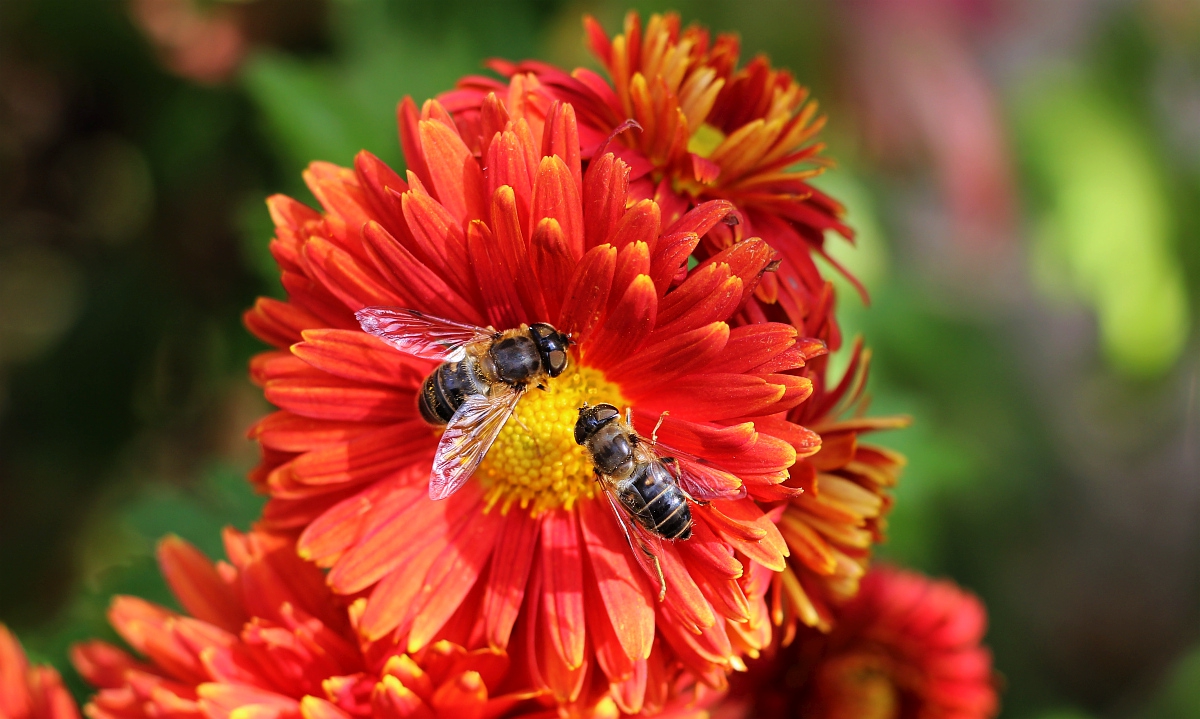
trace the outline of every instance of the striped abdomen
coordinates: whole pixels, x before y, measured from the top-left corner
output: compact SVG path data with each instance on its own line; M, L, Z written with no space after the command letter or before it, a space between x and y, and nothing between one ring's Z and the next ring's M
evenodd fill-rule
M672 540L686 540L691 536L692 520L687 500L674 478L660 461L639 463L630 477L623 485L618 494L620 502L644 528L661 537Z
M470 394L486 394L488 390L487 384L480 374L476 360L471 355L458 362L445 362L437 367L423 383L418 401L420 413L427 422L434 425L446 425Z

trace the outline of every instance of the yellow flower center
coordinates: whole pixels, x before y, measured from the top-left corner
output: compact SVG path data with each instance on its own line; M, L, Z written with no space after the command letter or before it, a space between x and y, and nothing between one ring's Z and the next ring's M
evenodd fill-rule
M820 719L896 719L899 715L901 698L886 659L869 652L848 654L828 660L819 672L817 689L826 710Z
M607 402L623 410L626 404L616 385L608 382L598 370L578 366L576 356L572 355L570 366L560 376L549 381L545 391L534 388L526 391L474 476L483 483L488 510L497 505L506 513L515 503L535 515L557 507L571 509L580 497L592 498L597 490L591 460L584 448L574 442L574 430L580 405Z
M688 151L706 158L711 156L714 151L725 141L726 136L722 131L707 123L702 123L693 134L689 140L687 147Z

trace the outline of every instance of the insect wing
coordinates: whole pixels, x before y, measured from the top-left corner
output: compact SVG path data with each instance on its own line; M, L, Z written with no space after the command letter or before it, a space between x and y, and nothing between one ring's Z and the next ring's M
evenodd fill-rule
M747 495L743 482L736 475L718 468L708 461L660 443L654 446L655 451L675 477L684 491L693 499L699 501L742 499Z
M621 527L632 550L632 554L638 563L659 588L659 602L665 598L666 586L658 556L663 551L660 539L642 527L630 517L630 513L617 499L615 490L605 479L600 480L609 504L618 523Z
M522 391L509 385L498 385L491 396L470 395L453 415L441 438L433 462L428 495L434 500L444 499L459 489L476 470L514 410Z
M465 353L463 348L471 342L491 339L494 333L488 329L429 316L416 310L396 307L367 307L354 314L365 332L375 335L402 352L426 359L442 361L457 361L462 359Z

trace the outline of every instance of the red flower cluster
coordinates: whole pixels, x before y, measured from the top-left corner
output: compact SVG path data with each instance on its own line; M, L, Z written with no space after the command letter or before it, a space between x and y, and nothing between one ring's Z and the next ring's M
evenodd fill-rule
M998 701L990 654L981 644L986 627L986 613L979 600L948 581L932 581L922 575L884 567L868 573L856 598L835 611L836 627L828 634L809 630L801 633L790 646L778 647L736 679L721 716L766 719L801 717L808 719L989 719L997 713Z
M511 683L506 656L488 649L469 652L448 642L438 642L411 654L389 642L369 642L355 629L362 612L362 599L348 606L329 591L319 570L295 556L293 539L259 532L242 534L229 530L224 537L230 563L214 564L188 543L174 537L162 541L158 555L162 572L189 617L134 597L115 598L109 620L127 644L149 661L142 661L107 643L95 641L75 646L72 658L79 673L100 690L86 710L91 719L231 717L333 719L368 716L390 719L441 717L499 717L542 712L536 692L504 690Z
M987 717L995 705L979 604L952 587L889 571L866 574L904 458L858 441L865 432L904 425L904 420L861 417L868 355L855 345L847 374L835 384L828 376L826 351L840 345L831 288L814 263L829 229L848 237L839 206L806 182L822 167L815 105L791 77L760 58L739 69L737 41L655 15L644 29L634 13L612 39L587 20L589 43L610 77L537 63L496 63L506 81L469 78L440 101L400 103L398 120L408 170L404 178L364 150L351 169L315 162L304 175L320 210L278 195L267 202L277 230L271 245L288 299L260 299L244 318L252 333L275 348L253 359L251 375L278 409L251 428L263 457L250 479L269 499L260 525L249 534L225 533L228 562L213 563L180 539L166 539L158 552L163 572L187 616L129 596L116 599L109 618L138 657L99 641L77 646L73 662L99 691L86 710L91 719L229 716L275 718L699 715L722 699L731 671L751 669L737 687L758 687L752 700L736 692L721 711L799 704L814 717ZM429 499L429 478L441 430L422 419L417 396L439 363L407 353L361 327L355 313L383 306L501 332L547 322L571 338L565 370L520 397L470 480L445 500ZM636 447L693 464L722 490L699 501L679 493L690 518L687 538L635 545L629 520L574 431L581 405L629 407ZM56 675L29 673L21 663L0 698L13 706L57 708L17 715L67 717Z

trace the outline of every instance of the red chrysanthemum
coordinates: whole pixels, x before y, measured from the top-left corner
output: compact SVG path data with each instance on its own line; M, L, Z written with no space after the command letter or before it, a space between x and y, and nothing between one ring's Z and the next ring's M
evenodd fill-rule
M721 717L833 719L991 719L998 711L998 700L990 653L981 643L986 630L986 611L980 600L948 581L935 581L915 573L883 567L872 570L863 581L857 598L836 610L836 627L829 635L805 629L789 647L773 648L770 655L751 663L750 671L735 678Z
M462 126L477 127L483 118L481 97L496 91L537 119L556 99L573 103L579 112L584 159L630 118L641 126L616 134L616 154L632 165L630 195L654 198L670 216L717 197L737 207L741 224L713 226L694 252L699 259L734 245L743 237L758 233L782 254L781 267L756 288L757 303L749 303L733 323L783 318L799 328L801 336L822 338L835 348L841 343L833 311L833 286L821 277L811 255L823 253L823 237L828 229L850 236L838 204L805 182L823 167L814 138L822 123L804 89L761 57L738 70L738 40L723 34L711 45L707 31L694 26L681 31L678 15L652 16L644 32L638 14L626 16L625 34L609 39L593 18L585 21L590 46L608 72L609 82L585 68L568 73L540 62L491 62L493 68L509 78L508 84L482 77L469 77L442 98ZM836 383L826 376L827 357L818 358L800 373L814 382L815 397L793 409L787 418L822 434L824 449L792 467L790 485L807 491L791 498L780 525L792 554L787 572L772 578L776 586L774 617L794 631L796 621L829 629L831 604L851 598L866 567L872 545L882 539L882 519L892 501L885 491L894 486L905 460L897 452L857 443L862 432L905 426L905 418L864 418L854 411L866 381L867 357L856 344L846 377Z
M49 665L30 666L22 647L6 626L0 623L0 719L79 719L79 712L72 697L63 685L59 673Z
M189 617L134 597L116 597L108 614L115 629L144 660L98 640L74 646L71 658L84 679L100 689L85 710L90 719L212 719L219 717L266 719L345 719L370 716L382 719L536 716L546 714L545 702L537 702L539 692L519 689L503 652L486 649L469 651L448 642L437 642L411 655L387 642L367 643L351 627L361 610L362 599L348 607L328 590L318 569L296 557L291 539L257 532L242 534L227 529L224 540L231 563L214 564L191 545L172 537L159 544L159 563L172 590Z
M842 222L843 206L807 182L831 163L819 154L824 145L813 140L824 124L808 92L786 71L775 69L761 56L738 69L740 45L735 35L719 35L713 43L707 30L693 25L682 31L678 14L652 15L644 31L638 13L627 14L623 34L610 39L594 18L584 18L589 47L608 73L608 80L583 67L569 73L545 63L493 61L489 65L510 80L506 83L483 77L469 77L440 98L462 126L479 127L483 97L491 91L529 108L528 115L542 115L555 99L573 104L579 117L585 160L613 132L632 119L641 127L619 134L615 153L631 166L630 195L658 201L666 224L699 204L714 199L729 201L737 208L740 224L714 226L696 249L697 258L711 257L746 237L761 237L782 256L779 271L759 284L745 314L750 321L777 319L803 326L814 313L829 318L818 336L836 350L841 343L834 317L825 310L832 301L832 290L812 259L817 253L836 266L823 249L827 230L852 238L851 229Z
M730 325L777 256L763 240L752 237L713 253L689 270L688 261L702 238L734 210L730 202L714 199L669 220L656 201L631 196L629 166L611 153L597 154L583 171L574 110L558 102L535 114L488 96L468 133L437 103L400 105L401 139L410 169L404 180L366 151L351 170L315 163L305 176L324 213L279 196L268 202L278 231L272 246L289 300L261 299L245 318L253 333L279 348L254 359L252 373L279 410L253 428L264 454L253 480L271 496L264 516L268 525L300 531L299 551L328 571L328 583L337 593L368 598L359 628L370 640L388 636L414 653L439 640L519 652L533 681L567 705L610 694L624 712L662 705L682 668L719 687L728 668L769 641L770 625L765 596L773 573L784 569L787 550L778 529L757 502L778 502L796 491L781 485L794 461L819 449L819 436L784 417L811 393L811 381L792 373L825 348L782 323ZM437 364L406 355L359 329L353 312L377 305L401 306L452 320L504 328L545 320L574 336L570 368L544 392L527 392L473 480L447 501L429 501L426 486L438 434L417 415L415 392ZM571 432L582 401L633 407L636 426L646 434L667 410L658 438L738 476L747 497L693 507L695 531L687 541L663 544L666 599L640 569Z

